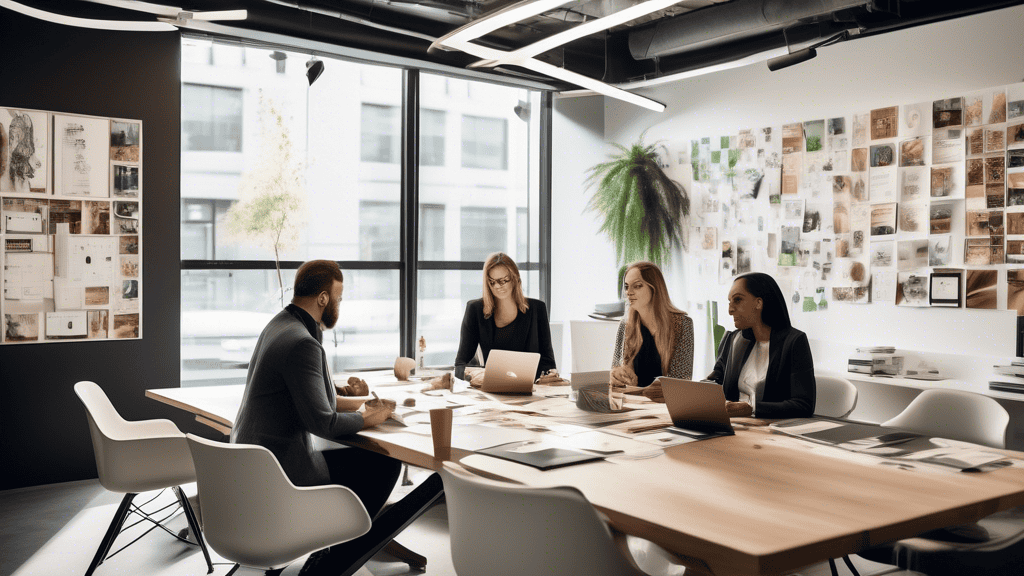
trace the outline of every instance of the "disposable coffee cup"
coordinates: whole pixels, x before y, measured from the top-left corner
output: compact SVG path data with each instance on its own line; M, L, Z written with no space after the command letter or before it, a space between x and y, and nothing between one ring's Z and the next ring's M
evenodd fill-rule
M452 410L447 408L430 409L431 434L433 443L434 458L440 460L451 460L451 439L453 416Z

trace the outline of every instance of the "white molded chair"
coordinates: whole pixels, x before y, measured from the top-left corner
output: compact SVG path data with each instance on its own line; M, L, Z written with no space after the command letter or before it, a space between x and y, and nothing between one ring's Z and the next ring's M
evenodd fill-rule
M347 487L336 485L297 487L289 480L274 455L263 446L215 442L190 434L186 436L195 465L200 503L203 512L205 536L210 546L219 554L237 565L227 574L232 574L240 565L267 570L278 570L305 554L357 538L370 530L371 520L358 496Z
M926 390L918 395L900 414L886 422L882 426L899 428L931 436L963 441L998 448L1005 448L1005 434L1009 419L1008 413L995 399L979 394L965 391L938 388Z
M640 576L644 574L632 559L624 536L611 531L600 515L577 489L570 487L534 488L490 480L471 474L457 464L445 462L440 472L447 500L452 559L457 574L461 576L538 576L572 574L595 576Z
M206 559L209 572L213 571L211 560L195 512L179 486L196 481L195 471L185 437L171 421L162 419L128 422L121 417L100 387L92 381L80 381L73 388L85 408L91 436L100 484L108 490L125 494L85 576L90 576L106 558L114 541L120 532L129 514L135 513L155 523L160 524L132 503L138 493L167 488L172 488L179 501L189 526Z
M816 388L815 415L837 418L845 418L855 409L858 398L858 389L848 380L840 375L828 372L815 373Z
M933 576L968 574L977 575L1018 575L1024 573L1024 508L1016 508L993 514L974 523L931 532L878 547L860 554L871 560L894 563L901 567L920 571ZM883 424L931 436L945 438L1000 448L1004 447L1009 415L997 401L981 394L949 389L930 389L921 393L898 415Z
M551 340L555 363L558 370L562 373L566 372L562 362L563 345L564 335L564 322L558 322L554 321L550 323L550 330Z
M571 320L570 328L572 373L610 370L614 351L618 322L594 320L588 321L581 321Z

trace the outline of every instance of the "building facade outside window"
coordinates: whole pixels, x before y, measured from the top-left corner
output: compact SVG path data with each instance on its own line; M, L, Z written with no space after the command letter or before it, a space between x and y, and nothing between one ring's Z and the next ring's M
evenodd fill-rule
M283 61L268 49L215 45L185 38L183 42L183 141L181 220L182 272L182 386L244 382L245 368L259 332L290 298L295 267L302 261L321 257L342 262L346 276L340 321L324 336L324 344L334 371L390 366L400 351L401 280L401 150L402 70L325 58L325 73L310 87L301 66L281 66L280 62L309 60L308 54L285 52ZM420 73L419 222L415 332L428 340L427 363L438 367L453 364L465 302L482 296L481 261L494 250L508 251L522 267L528 296L539 297L537 161L530 162L528 139L538 140L539 127L519 118L513 109L523 101L540 103L539 92ZM270 101L277 107L303 174L307 207L298 242L281 252L283 293L279 288L273 250L248 238L232 237L225 222L228 211L238 200L243 176L260 164L261 103Z

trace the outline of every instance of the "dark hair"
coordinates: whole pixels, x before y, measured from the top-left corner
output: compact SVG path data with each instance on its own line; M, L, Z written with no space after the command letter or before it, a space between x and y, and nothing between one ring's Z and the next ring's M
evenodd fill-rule
M758 272L751 272L736 277L736 281L745 280L745 290L756 298L761 298L763 302L761 317L763 323L774 329L790 329L791 325L787 304L780 288L771 275Z
M343 274L337 262L329 260L311 260L302 264L296 273L294 281L294 298L315 296L325 291L329 293L335 281L344 282Z

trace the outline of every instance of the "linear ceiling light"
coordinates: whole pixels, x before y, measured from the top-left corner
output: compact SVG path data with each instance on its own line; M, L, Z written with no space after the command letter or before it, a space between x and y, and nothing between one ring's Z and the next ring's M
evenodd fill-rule
M208 21L229 20L247 20L247 10L193 11L185 10L181 8L159 4L155 4L137 0L86 0L91 2L129 10L145 12L173 20L187 20L191 19Z
M511 62L510 56L513 52L491 48L472 42L472 40L505 26L557 7L568 2L557 0L536 0L531 2L521 3L468 24L440 38L432 44L431 49L440 48L457 49L487 61L508 62L589 89L606 96L625 101L658 112L664 111L665 104L617 88L593 78L528 57Z
M98 20L80 18L51 13L23 5L12 0L0 0L0 6L30 17L57 24L86 28L117 31L140 31L144 32L159 31L177 31L176 27L168 23L158 22L124 21Z

